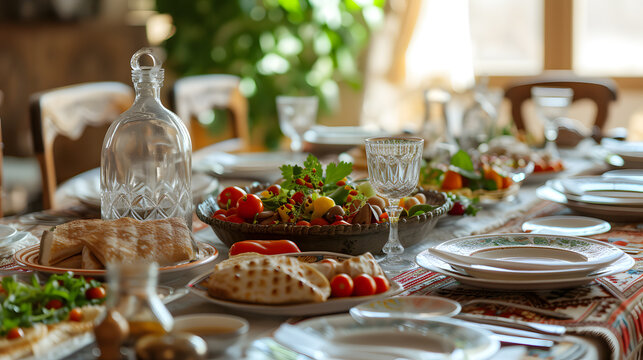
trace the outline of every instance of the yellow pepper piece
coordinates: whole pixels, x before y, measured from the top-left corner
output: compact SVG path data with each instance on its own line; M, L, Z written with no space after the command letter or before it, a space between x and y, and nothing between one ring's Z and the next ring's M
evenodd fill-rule
M322 217L331 207L335 206L334 200L329 197L323 196L316 199L313 203L313 212L311 218L311 220Z

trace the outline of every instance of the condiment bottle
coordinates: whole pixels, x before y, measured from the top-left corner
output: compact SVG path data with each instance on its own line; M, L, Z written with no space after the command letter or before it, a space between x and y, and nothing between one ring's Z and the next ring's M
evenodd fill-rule
M164 76L164 70L158 48L142 48L131 57L132 79L136 94L133 105L113 122L104 139L101 156L101 215L103 219L116 219L124 217L131 217L140 220L158 219L177 217L184 219L191 230L192 222L191 165L191 141L187 128L179 117L164 107L160 101L160 91ZM152 59L152 66L144 66L139 63L146 56Z
M107 271L109 290L109 295L106 304L107 309L105 317L97 324L94 331L101 354L99 358L104 360L119 359L118 354L122 357L132 356L136 342L145 335L162 335L167 333L173 328L173 318L156 293L158 267L157 263L136 263L134 264L108 264ZM116 339L120 339L120 350L113 349L119 343ZM122 323L121 318L127 322L125 327Z

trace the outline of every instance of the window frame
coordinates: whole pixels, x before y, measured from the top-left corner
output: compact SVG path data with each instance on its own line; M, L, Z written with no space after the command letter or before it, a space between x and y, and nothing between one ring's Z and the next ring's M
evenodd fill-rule
M544 71L551 70L573 70L573 21L574 15L573 10L574 0L544 0L544 9L543 13L544 19L544 34L543 38L544 44ZM643 89L643 77L636 77L609 77L617 83L619 89ZM490 85L504 88L516 80L525 76L489 76L489 83Z

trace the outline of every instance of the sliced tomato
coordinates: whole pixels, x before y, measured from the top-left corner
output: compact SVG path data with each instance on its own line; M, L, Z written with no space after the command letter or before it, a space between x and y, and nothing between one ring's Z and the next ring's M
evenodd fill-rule
M301 252L297 245L293 242L289 240L245 240L234 243L230 248L229 255L232 256L249 252L254 252L266 255L284 254L285 253Z
M45 306L45 308L50 309L59 309L63 307L63 303L61 300L57 299L50 299Z
M362 274L353 278L354 287L352 295L355 296L368 296L376 294L376 284L374 278L367 274Z
M7 339L13 339L20 338L24 337L24 331L19 327L15 328L10 329L7 334Z
M226 188L220 192L217 198L217 203L221 209L228 209L236 206L238 199L246 195L246 192L242 189L236 186L231 186Z
M331 297L344 297L351 296L354 291L354 282L352 278L347 274L343 273L334 276L331 280L330 284L331 288Z
M242 218L248 221L252 221L257 214L263 211L264 207L263 203L260 198L256 195L252 194L248 194L238 199L237 206L237 214Z
M385 276L381 275L380 275L372 277L374 280L376 285L376 289L375 293L377 294L385 292L389 290L390 288L390 284L388 280Z
M237 215L230 215L225 218L225 221L236 223L244 223L245 221L244 219Z
M82 321L82 312L80 308L75 308L71 310L69 314L69 321L73 321L78 322Z
M106 292L104 288L100 286L96 287L95 287L88 289L85 293L85 295L88 300L98 299L102 299L106 296Z
M325 225L329 225L329 222L326 220L322 218L318 218L311 220L311 223L310 221L311 226L318 225L324 226Z

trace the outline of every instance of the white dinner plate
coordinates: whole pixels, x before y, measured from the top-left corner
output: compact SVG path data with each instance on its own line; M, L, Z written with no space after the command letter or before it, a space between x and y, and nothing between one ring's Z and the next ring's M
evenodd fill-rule
M552 181L560 185L562 192L567 195L584 196L590 196L605 197L617 200L637 200L643 204L643 181L639 181L625 178L614 178L599 176L578 176Z
M601 146L611 153L615 154L621 157L623 161L623 168L638 169L643 168L643 142L634 142L620 141L606 138L601 141Z
M563 278L529 279L496 279L478 278L459 272L450 265L429 253L427 249L416 256L416 261L418 265L428 270L450 276L465 284L483 288L492 289L518 291L533 291L575 287L589 283L597 278L616 274L629 270L635 263L634 259L627 254L623 254L619 259L608 266L586 276Z
M188 287L192 293L212 303L238 311L269 315L282 316L307 316L336 313L348 311L352 307L364 302L379 299L385 298L396 295L403 291L403 287L397 282L390 280L390 289L386 292L370 296L355 296L336 298L329 298L326 302L279 305L275 305L253 304L213 298L208 293L204 281L210 276L208 275L198 277L189 282Z
M459 313L461 309L461 305L457 302L443 297L415 295L417 296L397 296L385 299L375 300L363 303L351 308L349 313L358 322L365 323L371 319L405 319L426 320L438 317L450 317Z
M463 358L471 360L478 360L487 359L497 352L499 348L499 343L490 332L470 323L455 319L436 318L418 323L420 330L408 325L403 321L392 319L380 319L375 322L363 325L352 319L350 315L342 314L315 318L300 322L294 325L306 333L322 337L324 340L339 344L389 347L401 347L431 352L449 358Z
M234 153L217 152L209 154L201 159L198 163L193 165L193 168L219 177L234 178L243 178L260 180L265 181L275 181L281 177L281 172L280 167L283 165L293 165L297 164L302 166L308 154L303 153L283 152L265 152L243 153Z
M639 169L623 169L619 170L613 170L605 172L600 176L607 178L622 178L639 181L643 181L643 170Z
M610 221L621 222L630 222L643 220L643 212L640 207L624 206L615 206L595 204L575 201L567 199L566 195L561 192L552 186L556 180L550 180L544 185L538 188L536 193L539 198L561 204L581 214L599 218Z
M100 168L94 168L78 175L68 180L59 187L57 191L63 191L83 204L91 208L100 209L101 205L101 201L100 196L101 192L100 185ZM191 178L192 182L192 190L193 202L197 203L201 201L208 195L214 192L219 187L219 182L217 179L202 173L193 173Z
M381 130L358 126L325 126L318 125L314 126L304 134L304 141L315 144L332 145L351 145L356 146L364 144L364 140L371 137L378 137L389 136L389 133Z
M550 216L530 220L523 223L521 228L524 232L556 235L579 236L586 236L604 233L611 229L611 225L607 222L603 220L589 217L577 216Z

